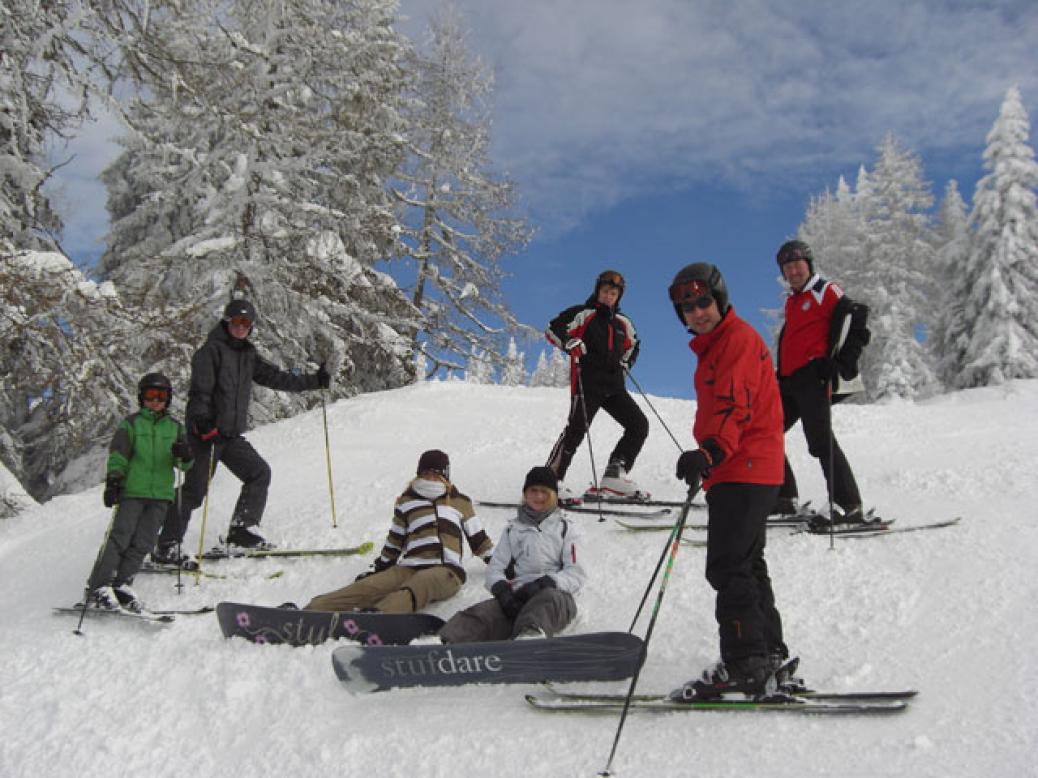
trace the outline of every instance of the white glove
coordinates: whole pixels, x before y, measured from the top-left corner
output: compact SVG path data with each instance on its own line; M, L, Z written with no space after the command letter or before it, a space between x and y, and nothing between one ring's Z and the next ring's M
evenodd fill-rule
M573 356L581 356L587 353L587 347L583 340L579 338L573 338L565 343L565 350Z

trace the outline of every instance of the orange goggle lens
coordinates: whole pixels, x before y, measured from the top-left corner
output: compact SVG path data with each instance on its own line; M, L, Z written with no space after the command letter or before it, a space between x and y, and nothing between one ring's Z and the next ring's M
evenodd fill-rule
M164 388L146 388L142 393L142 397L144 401L160 401L167 402L169 398L169 392Z
M699 280L687 281L674 284L669 288L669 293L671 301L676 304L681 304L688 301L699 300L705 297L710 297L710 288L706 282Z

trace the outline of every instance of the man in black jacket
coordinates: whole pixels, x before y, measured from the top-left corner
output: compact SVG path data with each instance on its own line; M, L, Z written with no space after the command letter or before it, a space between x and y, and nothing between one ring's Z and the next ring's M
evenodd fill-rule
M611 453L599 489L602 498L637 498L642 494L627 474L631 470L648 434L648 421L625 387L625 371L634 365L639 349L639 343L632 321L620 312L619 305L626 283L620 273L608 269L598 276L593 293L583 304L568 307L552 320L544 333L549 342L570 354L572 362L571 401L566 426L552 450L546 464L563 480L576 450L599 409L603 409L623 427L624 433ZM558 495L561 504L574 502L576 496L560 483ZM593 489L588 492L588 499L597 498Z
M253 382L271 389L296 392L329 387L331 378L322 363L316 373L304 376L281 370L260 356L248 338L256 318L255 307L248 300L233 300L226 306L222 320L210 332L206 341L193 355L190 386L186 415L189 442L197 464L189 471L180 490L179 500L171 504L152 559L161 563L183 564L191 560L179 554L178 548L185 534L193 510L203 503L216 462L221 462L243 483L226 539L228 544L248 548L271 548L258 529L265 506L271 475L270 466L241 434L247 429L248 410Z

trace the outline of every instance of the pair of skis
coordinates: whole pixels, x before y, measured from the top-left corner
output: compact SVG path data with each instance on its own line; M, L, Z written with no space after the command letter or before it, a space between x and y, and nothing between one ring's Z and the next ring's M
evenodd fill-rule
M138 613L123 609L111 610L87 606L86 612L90 617L99 616L109 619L120 619L161 626L173 623L177 615L194 615L210 613L215 610L213 606L204 606L188 609L175 609L145 610ZM73 615L78 616L82 613L83 607L82 602L70 607L53 607L53 612L57 615Z
M799 714L885 715L905 711L909 700L917 694L917 690L829 692L802 689L790 694L782 694L760 700L729 697L705 700L687 701L672 700L667 694L636 694L631 697L628 710L652 712L733 711L770 711ZM544 692L525 695L526 703L540 711L592 714L614 714L623 711L627 698L627 694L613 694L582 691L570 692L548 686Z

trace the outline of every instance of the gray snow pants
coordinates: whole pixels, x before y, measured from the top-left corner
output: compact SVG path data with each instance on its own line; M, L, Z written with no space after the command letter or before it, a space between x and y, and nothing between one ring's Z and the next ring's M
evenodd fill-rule
M444 643L474 642L511 639L525 630L533 628L542 630L548 637L552 637L564 628L575 618L577 611L575 600L571 594L555 589L542 589L525 603L513 623L504 613L496 599L482 601L454 615L437 633Z
M193 510L202 505L209 487L209 470L212 456L214 476L217 463L223 463L243 484L230 523L253 527L259 524L265 508L271 476L271 468L245 438L238 436L230 439L218 438L214 448L190 433L189 443L195 455L194 465L187 471L180 493L179 513L176 501L171 504L159 540L159 545L176 544L183 541Z
M154 499L125 498L119 505L106 543L88 579L90 590L103 586L122 583L131 584L145 557L154 547L156 536L167 512L168 502Z

